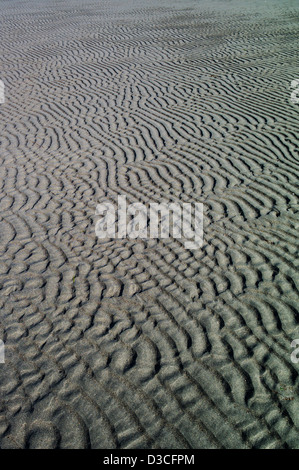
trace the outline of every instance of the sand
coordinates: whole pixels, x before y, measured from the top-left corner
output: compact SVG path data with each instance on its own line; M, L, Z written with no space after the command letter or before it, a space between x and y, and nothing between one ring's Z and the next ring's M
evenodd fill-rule
M298 104L291 103L291 82L298 78L298 1L285 1L115 0L17 1L1 1L1 78L5 85L5 104L0 104L1 174L0 203L0 338L5 344L5 363L0 365L1 393L0 448L202 449L209 448L299 448L298 364L291 362L291 342L298 337ZM179 238L102 240L95 237L96 205L103 200L115 203L118 195L126 195L129 202L200 202L204 204L204 244L199 250L188 250Z

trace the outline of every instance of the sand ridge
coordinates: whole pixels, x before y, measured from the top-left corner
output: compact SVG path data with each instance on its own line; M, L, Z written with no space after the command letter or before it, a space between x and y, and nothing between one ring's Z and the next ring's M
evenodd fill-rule
M6 363L0 365L1 393L0 442L1 448L298 448L298 365L291 362L291 342L298 337L298 106L290 101L291 81L299 77L295 59L298 51L298 7L293 2L269 0L267 4L217 1L85 1L60 1L1 2L1 79L5 84L6 102L0 105L1 132L0 243L0 337L5 343ZM199 250L186 250L181 240L98 240L94 233L96 203L106 200L115 203L119 194L131 202L203 202L205 209L204 246Z

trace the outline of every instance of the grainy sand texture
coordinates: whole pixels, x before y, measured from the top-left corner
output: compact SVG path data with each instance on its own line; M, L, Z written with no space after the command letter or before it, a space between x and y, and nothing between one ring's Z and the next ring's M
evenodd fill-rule
M1 173L0 190L0 338L5 348L5 363L1 363L0 448L204 449L209 448L299 448L298 364L291 359L293 340L299 339L298 314L298 103L291 101L291 81L298 79L299 5L298 1L188 0L1 0L0 50L1 54L0 78L5 86L5 103L0 104ZM181 239L100 239L95 235L96 205L104 200L116 205L118 195L125 195L128 202L195 202L204 204L204 242L200 249L187 249Z

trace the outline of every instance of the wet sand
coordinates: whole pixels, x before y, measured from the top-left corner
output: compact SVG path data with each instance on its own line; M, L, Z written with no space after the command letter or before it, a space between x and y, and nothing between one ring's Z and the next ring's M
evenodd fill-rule
M0 105L1 145L0 164L0 339L5 343L5 363L0 365L1 396L0 448L98 448L107 449L299 448L298 364L291 362L291 342L298 337L298 105L290 102L292 80L299 78L298 57L298 3L291 1L246 2L162 0L118 1L28 1L1 1L1 78L5 85L5 103ZM105 200L116 204L118 195L126 195L128 202L199 202L204 204L204 244L199 250L188 250L179 238L100 240L95 236L96 204Z

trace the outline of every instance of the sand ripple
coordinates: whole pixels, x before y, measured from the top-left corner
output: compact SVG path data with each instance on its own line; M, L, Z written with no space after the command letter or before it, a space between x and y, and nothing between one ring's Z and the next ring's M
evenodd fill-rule
M293 2L269 0L265 6L249 2L191 2L185 1L79 2L75 0L38 2L2 2L1 51L1 77L6 86L6 103L1 105L0 270L1 335L6 347L6 364L0 364L1 388L0 448L298 448L298 366L290 361L292 339L298 338L298 107L290 102L290 82L298 76L298 7ZM201 250L189 251L179 239L98 241L94 233L96 203L107 199L114 203L124 193L129 202L161 201L204 202L205 211L204 245ZM289 387L291 401L283 393L282 387Z

